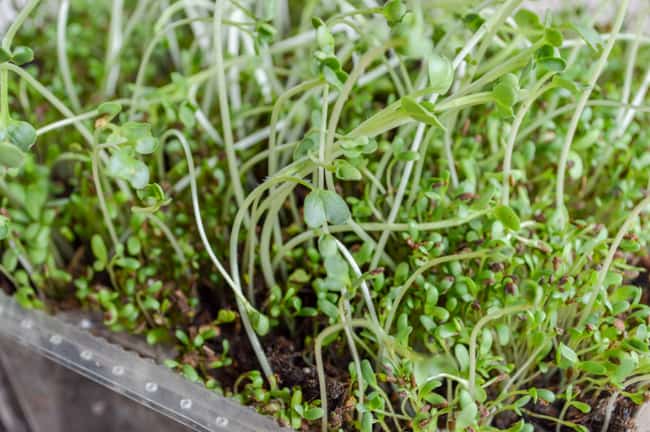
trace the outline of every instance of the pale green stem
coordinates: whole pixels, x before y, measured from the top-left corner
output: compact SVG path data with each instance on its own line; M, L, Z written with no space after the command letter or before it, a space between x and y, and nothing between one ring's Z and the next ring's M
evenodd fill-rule
M237 156L235 155L233 132L231 126L227 87L226 87L222 40L222 17L225 0L215 0L215 7L213 27L213 40L214 58L216 65L221 65L216 74L216 78L221 120L223 127L223 133L227 162L233 189L238 206L242 207L245 199L244 192L239 173ZM250 220L247 211L244 215L244 221Z
M57 55L58 63L65 90L72 106L75 111L80 111L81 105L72 80L67 53L67 40L66 33L69 7L70 5L70 0L61 0L57 22Z
M586 106L588 100L595 86L598 79L607 63L608 58L616 40L613 36L607 43L603 51L590 76L587 88L583 91L577 105L568 128L560 156L557 171L557 178L555 200L555 207L559 210L564 208L564 188L566 167L570 150L578 125L580 119ZM629 0L621 0L613 27L612 32L615 35L619 33L622 26L629 2ZM569 222L563 219L563 223Z
M199 205L198 192L195 169L192 155L190 147L184 135L180 132L176 130L168 130L161 139L164 142L166 137L172 135L178 139L184 150L190 176L190 187L192 198L192 204L197 228L202 242L212 262L218 270L221 275L231 288L234 293L241 319L250 342L261 368L272 387L276 386L276 380L267 357L262 347L258 337L250 322L249 311L255 310L243 294L240 285L233 280L220 261L217 257L207 237L204 227Z
M394 199L387 221L389 223L393 223L397 217L402 204L402 200L406 191L415 162L413 161L407 161L404 167L397 193ZM456 70L465 58L487 32L486 24L483 24L464 46L454 59L452 63L452 67L454 71ZM380 237L370 264L371 269L376 268L379 263L389 236L391 232L385 231ZM418 152L423 139L426 127L425 123L419 123L416 134L410 149L411 151ZM429 101L433 103L437 100L438 94L434 94L430 96Z
M91 158L92 175L98 201L102 214L112 242L116 251L120 243L107 205L100 178L99 169L100 163L98 155L99 149L96 147L91 150L92 160Z
M328 405L327 400L326 377L323 363L322 350L323 341L328 337L342 330L347 326L351 328L360 327L376 332L377 330L372 323L367 320L361 319L353 319L345 324L341 323L334 324L328 327L319 333L315 340L314 347L317 373L318 377L320 393L321 405L323 412L321 423L322 432L327 432L328 424Z

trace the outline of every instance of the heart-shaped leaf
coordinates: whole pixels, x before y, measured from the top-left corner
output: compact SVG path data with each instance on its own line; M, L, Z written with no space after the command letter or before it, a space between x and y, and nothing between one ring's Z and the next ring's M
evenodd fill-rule
M512 74L507 74L495 85L492 91L492 95L496 103L501 107L510 109L518 100L518 90L519 92L518 80L516 76Z
M553 46L557 47L561 47L563 42L563 37L560 31L554 28L549 27L545 29L544 37L546 41Z
M334 192L324 190L316 189L309 193L305 200L304 207L304 216L306 224L313 229L322 226L327 221L333 224L343 224L349 219L351 215L347 205L343 199Z
M135 148L136 152L143 154L149 154L153 153L156 149L158 145L158 141L152 136L147 136L137 140Z
M344 160L337 160L335 163L335 170L337 178L343 180L347 180L352 181L361 180L362 176L360 171L355 167L348 162Z
M24 152L27 152L34 144L36 140L36 131L32 125L26 122L22 121L11 120L8 125L6 131L9 141Z
M143 162L132 157L130 153L127 149L121 149L112 155L109 161L107 171L109 175L118 178L129 181L134 188L139 189L144 188L149 182L149 169Z
M31 48L23 46L18 46L13 50L12 55L12 62L18 65L22 65L26 63L31 62L34 58L34 54Z
M321 195L323 202L327 220L333 224L342 224L348 221L351 215L348 207L343 198L334 192L330 191L322 191Z
M407 9L402 0L389 0L384 6L382 12L389 24L394 24L399 22L403 17L407 11Z
M523 8L518 10L514 17L514 19L518 26L532 29L537 30L542 30L543 26L538 15L527 9Z
M325 222L327 220L324 203L322 199L320 190L314 190L309 193L305 199L304 206L304 218L307 225L311 228L316 228L322 226Z

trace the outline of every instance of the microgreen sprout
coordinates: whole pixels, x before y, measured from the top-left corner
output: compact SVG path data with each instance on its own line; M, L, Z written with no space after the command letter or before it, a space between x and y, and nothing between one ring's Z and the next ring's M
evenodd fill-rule
M163 362L189 380L250 405L295 430L463 431L604 430L615 421L625 422L629 404L642 404L650 381L648 274L649 140L648 105L650 42L644 26L647 9L630 21L635 2L620 0L610 24L593 23L589 14L569 10L538 15L519 0L491 2L209 0L62 2L53 10L30 0L7 29L0 50L0 284L25 307L58 310L59 303L102 312L106 328L140 335L149 345L169 345L176 356Z

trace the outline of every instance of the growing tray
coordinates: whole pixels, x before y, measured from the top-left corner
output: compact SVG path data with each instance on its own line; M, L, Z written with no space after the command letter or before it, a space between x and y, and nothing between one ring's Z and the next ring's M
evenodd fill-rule
M259 432L282 430L273 419L263 416L231 399L221 396L183 378L169 369L92 334L88 330L88 320L81 320L78 325L67 323L54 316L50 316L40 311L27 310L18 305L12 298L0 292L0 333L44 356L106 387L177 421L196 431L222 432L226 431Z

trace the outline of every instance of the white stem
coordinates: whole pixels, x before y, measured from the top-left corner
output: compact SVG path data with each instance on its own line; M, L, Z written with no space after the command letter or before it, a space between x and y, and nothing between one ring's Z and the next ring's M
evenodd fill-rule
M364 299L370 313L371 319L376 326L380 329L380 326L375 308L372 299L369 288L365 280L361 280L361 289ZM337 239L336 238L336 242L339 250L346 260L350 266L357 277L361 277L362 273L359 267L354 258L344 244Z
M239 110L241 104L240 70L238 66L233 66L229 71L228 75L230 86L229 85L230 101L234 110ZM230 26L228 30L227 41L227 48L228 52L231 57L236 57L239 55L240 47L240 40L239 36L241 32L237 26ZM244 16L242 11L238 8L232 13L231 18L233 22L238 22L243 20Z
M57 22L57 58L65 90L67 94L73 109L78 112L81 108L81 105L72 81L67 52L67 43L66 32L69 7L70 3L69 0L61 0Z
M123 0L113 0L109 33L109 37L106 60L109 72L107 76L104 93L106 97L110 97L114 94L119 76L120 70L120 60L118 54L121 48L122 40L122 26Z

